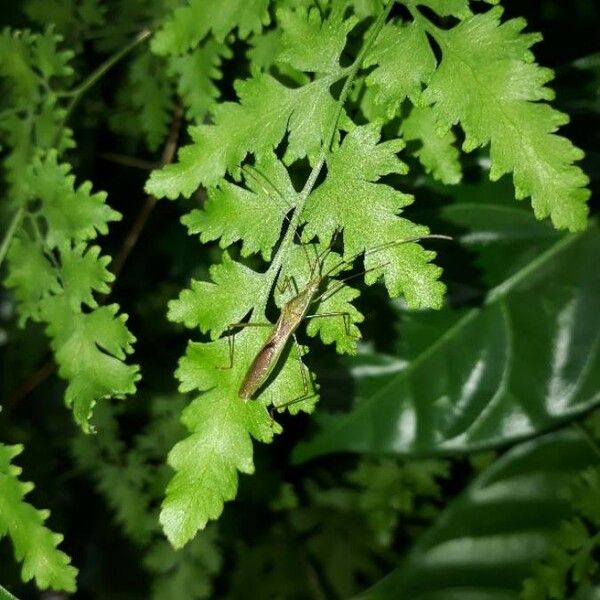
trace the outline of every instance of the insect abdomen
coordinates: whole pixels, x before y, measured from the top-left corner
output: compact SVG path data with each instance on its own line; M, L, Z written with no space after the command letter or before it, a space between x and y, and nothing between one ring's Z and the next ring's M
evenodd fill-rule
M246 400L251 399L256 393L261 386L265 383L277 361L277 354L281 351L275 342L269 340L256 356L247 373L239 389L239 398Z

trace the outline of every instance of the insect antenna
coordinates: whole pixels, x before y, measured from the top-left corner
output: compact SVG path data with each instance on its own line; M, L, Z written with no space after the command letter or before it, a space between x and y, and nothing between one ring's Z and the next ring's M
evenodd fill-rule
M361 254L366 255L381 251L391 247L398 246L407 243L416 242L427 239L439 239L452 241L453 238L449 236L440 234L428 234L426 235L413 237L402 240L398 240L382 244L357 253L346 259L344 259L327 271L324 276L327 277L333 273L339 268L345 264L352 264Z
M387 248L407 243L418 241L425 239L432 239L453 240L450 236L438 234L429 234L427 235L390 242L377 246L356 254L347 259L341 261L327 272L323 277L328 277L338 268L345 264L351 264L358 256L370 254L383 250ZM332 296L339 291L345 282L349 280L363 275L369 272L375 271L384 267L389 264L389 261L380 265L362 271L339 280L339 285L330 290L326 290L315 298L313 302L317 302L326 297Z

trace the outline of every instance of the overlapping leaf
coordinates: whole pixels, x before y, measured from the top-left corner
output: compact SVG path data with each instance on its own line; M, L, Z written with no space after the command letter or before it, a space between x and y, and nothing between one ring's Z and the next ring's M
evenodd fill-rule
M186 109L186 117L193 122L202 122L212 105L219 95L219 91L214 80L221 79L222 74L220 68L222 59L232 57L228 46L213 39L208 39L205 43L182 55L169 57L169 73L176 78L178 92Z
M434 178L446 184L457 184L460 180L462 175L458 149L454 145L456 138L452 130L440 131L436 121L435 112L429 107L413 107L410 113L402 122L400 131L404 140L420 142L420 147L415 150L414 154L420 161L424 167L426 172L431 174Z
M415 20L405 24L388 24L367 57L367 63L376 66L365 81L375 92L374 100L387 111L388 118L394 115L406 96L414 104L432 107L439 140L433 137L431 114L419 112L414 115L407 131L412 139L423 139L424 147L419 154L428 170L437 171L435 156L428 151L425 141L436 142L434 147L445 150L444 155L454 165L446 181L456 182L454 153L449 147L452 126L460 124L466 136L463 148L467 153L489 143L492 167L490 176L494 181L507 173L513 173L517 199L530 197L537 218L551 217L556 228L574 230L583 229L586 216L587 178L574 163L582 158L582 152L555 132L568 118L542 101L553 99L553 93L544 85L553 77L551 72L534 63L530 47L541 38L536 34L524 34L525 21L517 18L501 23L502 8L496 7L482 14L472 15L467 2L460 1L419 3L407 0L407 4ZM462 20L457 25L447 30L436 27L416 7L423 4L441 16L452 15ZM441 60L438 65L427 36L432 36L441 51Z
M362 600L386 600L391 597L408 598L412 600L444 600L471 599L518 600L521 582L530 572L532 561L542 558L550 546L554 530L572 511L566 492L581 470L597 462L593 451L580 434L570 429L516 446L482 473L457 499L448 506L434 525L414 546L396 570L358 597Z
M414 239L429 233L427 229L419 226L398 215L402 208L412 202L412 198L377 180L391 173L406 173L406 166L397 158L397 153L405 145L399 140L378 143L380 135L377 125L367 125L355 129L347 135L338 149L332 153L327 162L328 178L310 195L303 215L307 223L307 230L322 240L329 240L337 229L343 229L345 258L349 258L365 251L365 268L372 270L366 277L368 284L383 274L390 296L396 296L403 292L410 306L440 307L445 288L438 280L441 270L430 263L435 254L422 248Z
M177 8L156 34L152 43L153 52L161 55L180 54L196 46L210 31L219 40L223 40L228 33L238 27L240 37L245 38L249 33L260 31L269 21L268 8L269 0L233 0L226 3L220 4L204 0L189 0L187 6Z
M552 99L553 93L544 85L553 77L551 72L536 65L529 49L540 37L535 34L523 34L524 20L514 19L500 24L502 10L498 7L483 14L473 16L448 31L428 29L442 48L442 60L423 94L423 102L432 103L440 124L449 127L459 121L466 135L463 150L469 151L489 143L492 166L490 176L494 181L509 172L513 172L517 199L530 197L537 218L551 217L556 228L575 230L584 228L587 210L585 204L590 192L585 189L587 178L573 163L582 158L582 153L566 139L554 133L559 126L566 123L567 117L540 101Z
M290 162L306 156L313 158L317 155L337 113L335 101L330 92L330 86L343 76L344 71L339 65L339 58L344 46L340 43L341 37L355 22L352 18L344 20L336 10L326 22L317 19L315 11L306 12L299 8L278 11L278 17L283 23L283 41L281 50L287 62L298 68L325 69L325 75L296 88L288 88L268 73L257 73L249 79L237 82L235 87L240 102L223 102L213 109L214 124L191 127L190 132L193 143L180 150L177 163L153 172L146 185L146 190L158 197L175 198L180 195L188 197L201 185L208 187L216 185L227 172L237 177L240 164L250 152L259 160L277 146L288 132L285 161ZM322 34L315 34L321 42L332 36L332 43L320 43L321 54L306 61L299 56L298 47L303 45L307 27L299 27L300 19L310 20L313 30L319 22L322 28Z
M595 227L588 232L547 241L545 252L532 258L490 291L482 308L448 312L438 325L427 316L415 314L404 320L403 333L416 346L411 361L398 371L376 373L369 370L357 380L359 401L351 412L330 418L316 437L298 447L296 457L301 460L335 451L416 453L420 454L472 450L478 447L499 445L543 431L564 419L589 409L600 402L598 379L600 355L598 341L599 315L595 307L600 288L600 279L594 262L600 247L599 230ZM421 324L427 318L427 328L413 327L411 323Z
M252 168L245 171L246 187L223 181L218 188L211 189L203 210L195 209L181 219L191 234L200 233L200 241L205 242L220 239L220 245L225 248L237 241L242 241L242 255L246 256L259 251L266 260L270 257L272 249L279 238L286 213L290 210L296 193L284 165L270 152ZM260 222L260 227L256 227L256 222Z
M236 350L232 367L228 369L229 357L227 340L223 339L208 343L189 343L186 354L181 360L177 374L182 392L197 391L204 392L184 410L182 418L191 435L175 445L169 456L169 463L176 471L168 486L160 517L165 533L175 547L181 547L206 525L208 520L218 518L225 502L234 498L237 492L238 471L247 474L254 473L252 438L267 443L280 429L269 413L268 406L276 406L306 395L298 364L297 349L291 348L291 357L285 357L283 365L276 373L272 382L252 400L244 401L239 398L239 390L248 367L268 334L247 328L236 336ZM295 412L301 409L310 411L310 398L289 408Z
M15 202L21 201L24 193L22 187L23 175L32 159L36 149L56 149L59 153L74 146L70 129L64 125L65 113L52 90L59 84L67 83L74 72L69 63L74 53L61 47L62 38L49 27L44 34L34 34L27 30L3 30L0 34L0 81L4 78L8 79L7 92L0 100L0 133L0 141L8 150L3 165L10 188L11 199ZM7 111L3 110L5 106L9 107Z
M52 532L44 524L49 515L49 511L36 509L24 500L25 495L34 487L31 483L23 483L18 479L22 469L12 464L12 460L22 451L22 446L7 446L0 443L0 538L8 535L12 542L16 559L22 563L22 579L27 582L34 578L36 583L42 589L49 588L71 592L75 590L75 578L78 572L70 563L70 558L57 548L63 538L60 534Z

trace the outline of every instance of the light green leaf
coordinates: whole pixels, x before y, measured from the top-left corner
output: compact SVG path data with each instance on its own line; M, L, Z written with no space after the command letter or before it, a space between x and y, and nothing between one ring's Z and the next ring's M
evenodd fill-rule
M300 71L323 73L335 73L340 70L339 58L346 44L346 37L358 20L354 17L343 19L347 3L335 1L328 19L323 20L319 7L299 7L295 10L287 9L282 9L277 12L278 23L281 27L283 48L278 57L279 61L288 63Z
M391 297L403 293L411 307L440 307L445 288L439 281L440 269L430 263L434 256L434 252L426 251L414 241L393 245L403 240L412 240L428 233L427 228L418 226L398 215L403 207L411 203L412 198L385 184L377 183L379 178L390 173L406 173L406 166L397 158L397 153L405 145L399 140L379 143L380 134L377 125L367 125L355 129L347 135L338 149L332 153L327 162L328 178L310 196L303 214L308 232L324 241L329 240L337 229L344 229L344 257L349 258L365 251L365 269L373 269L364 279L370 284L383 274Z
M273 150L289 130L289 143L286 156L288 162L300 157L314 155L319 151L326 127L335 113L336 104L329 91L332 80L324 78L295 89L287 88L270 75L264 73L247 80L238 82L236 88L239 98L239 103L228 102L220 104L214 108L214 125L200 125L189 129L193 143L182 148L178 155L178 163L168 165L152 173L146 185L146 190L156 196L173 199L181 195L188 197L201 185L208 187L216 185L227 172L236 176L239 172L239 165L250 152L260 159Z
M155 35L152 41L152 50L158 55L180 54L194 47L211 31L218 41L222 41L228 33L238 27L240 38L245 38L252 32L260 32L263 26L269 24L269 17L268 10L269 0L229 0L225 3L216 3L209 0L188 0L187 5L174 10L172 15Z
M100 255L99 246L88 246L85 242L108 230L107 223L119 219L120 215L105 203L106 193L92 193L90 183L86 182L77 188L69 165L58 163L56 151L37 155L24 177L25 198L39 201L39 210L26 216L27 222L8 254L9 273L5 283L13 290L19 306L21 324L29 318L45 323L61 376L69 381L65 399L67 405L72 407L77 421L86 432L90 430L89 419L96 401L113 396L122 397L135 391L135 383L139 378L138 367L126 365L123 360L132 352L135 339L125 325L126 315L117 316L118 305L99 307L94 293L107 293L114 278L107 268L111 258Z
M522 34L525 20L513 19L501 24L502 8L496 7L483 14L474 15L447 31L423 25L442 48L442 60L423 94L423 101L432 105L439 123L448 129L459 121L465 133L464 150L468 152L490 143L491 179L496 180L506 173L513 173L517 199L531 196L533 209L537 218L550 216L555 227L574 231L585 228L589 192L585 187L588 181L583 172L572 164L584 155L565 138L555 134L556 129L567 122L567 117L540 101L553 99L553 94L545 85L552 77L552 72L536 65L529 49L540 37L536 34Z
M384 106L388 118L393 117L404 99L408 97L414 105L419 102L423 83L428 81L437 66L425 33L416 23L401 25L389 22L382 30L365 60L365 67L377 66L365 79L366 84L375 90L374 103Z
M10 266L10 270L4 284L12 290L19 307L19 321L22 326L29 318L40 320L40 300L51 293L59 293L61 289L55 268L45 255L41 252L37 243L33 241L26 235L20 235L12 241L8 256L8 262Z
M413 107L408 117L403 120L400 129L401 134L406 141L415 141L420 142L420 146L414 153L423 165L426 172L430 174L436 179L446 184L456 184L461 180L462 174L458 151L454 145L456 138L451 130L440 131L436 121L435 112L429 107Z
M331 314L331 316L314 317L309 320L307 327L307 334L314 337L318 335L325 344L336 343L336 351L341 354L355 354L357 343L360 338L360 332L356 324L364 321L364 317L351 302L360 296L360 291L345 285L341 286L333 279L323 293L323 298L315 305L314 315L326 315Z
M228 253L224 253L221 265L212 265L210 271L212 282L192 281L191 289L183 290L178 299L170 302L168 317L171 321L184 323L187 328L199 327L203 333L209 332L214 340L224 332L228 325L240 322L254 307L255 300L264 287L264 276L231 259Z
M239 390L247 368L265 340L267 332L261 329L247 328L236 336L236 351L232 368L226 369L229 361L227 340L223 339L208 343L189 343L186 355L181 359L177 373L181 392L198 391L204 392L184 410L182 418L191 435L177 444L169 454L169 464L177 471L168 486L160 517L166 535L176 548L181 547L211 520L218 518L225 502L234 498L237 491L238 471L249 474L254 472L251 438L268 443L281 429L269 414L268 405L279 405L304 394L302 379L298 367L298 359L295 349L269 385L252 400L244 401L239 398ZM305 401L289 409L310 409L310 404Z
M25 495L33 489L33 484L21 482L18 478L22 469L12 464L12 460L24 450L22 446L7 446L0 443L0 538L8 535L12 542L16 559L23 563L21 576L25 583L33 579L41 590L49 588L71 592L75 591L77 570L70 563L70 558L56 547L62 542L63 536L55 533L45 527L44 523L49 515L49 511L36 509L24 500Z
M48 225L46 243L51 248L74 241L84 241L95 238L98 233L105 235L108 231L108 222L121 220L121 215L107 205L105 192L91 193L91 182L86 182L75 189L75 179L69 164L59 164L56 151L52 151L45 154L39 155L34 159L26 177L25 183L29 198L42 201L42 213Z
M188 120L198 123L202 122L215 100L219 97L220 93L214 81L222 78L220 66L223 58L231 58L232 54L227 46L212 39L208 39L205 43L185 54L169 57L169 74L175 77L177 82L177 91L183 102Z
M255 167L245 172L246 188L225 181L209 192L208 198L202 210L195 209L181 219L187 227L190 234L200 233L200 241L205 242L212 241L220 238L220 247L227 247L238 240L242 240L242 255L246 256L260 251L265 260L269 259L273 247L279 239L284 218L291 207L295 192L286 169L280 161L272 154L267 154ZM255 226L260 222L260 227Z
M140 378L138 365L127 365L123 362L127 354L132 353L135 338L128 330L125 324L126 315L117 316L118 306L114 304L98 308L89 313L74 312L60 296L50 296L42 301L42 319L48 323L46 331L51 338L51 343L59 369L59 375L69 381L65 397L66 404L73 409L75 419L86 433L90 431L89 421L95 404L100 399L112 397L123 397L135 392L135 383Z

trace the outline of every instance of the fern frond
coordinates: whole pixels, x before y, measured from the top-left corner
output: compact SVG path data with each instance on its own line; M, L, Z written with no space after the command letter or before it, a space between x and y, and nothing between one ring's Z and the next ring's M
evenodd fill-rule
M87 242L99 233L106 233L108 222L120 219L120 215L105 204L105 193L91 193L91 184L85 183L77 188L69 166L59 163L56 151L37 157L24 175L25 201L37 200L40 204L39 212L28 216L29 231L23 230L10 248L8 256L9 272L5 285L12 288L19 304L21 324L28 319L44 322L59 366L59 374L69 381L66 394L66 403L73 408L76 421L87 431L93 407L99 399L112 396L121 397L133 393L138 376L138 366L127 366L124 361L135 340L125 325L126 315L117 316L118 305L99 307L93 293L107 293L114 277L107 269L110 258L101 256L98 246L87 246Z
M188 5L175 9L172 15L155 35L152 42L152 48L155 53L161 55L179 55L195 47L210 31L218 41L222 41L229 32L238 28L240 38L245 38L252 32L260 31L269 21L269 16L268 12L269 0L231 0L226 3L220 4L203 0L188 0Z
M0 538L8 535L12 541L16 559L22 563L22 579L26 582L34 578L38 587L42 589L49 588L71 592L75 591L75 579L78 571L70 565L71 559L57 547L63 539L62 535L52 532L44 524L49 515L49 511L36 509L23 499L33 488L32 483L23 483L18 479L22 469L12 464L12 460L23 451L23 447L0 444Z

